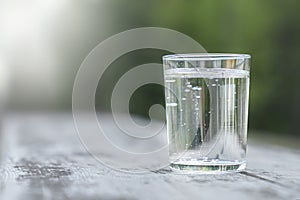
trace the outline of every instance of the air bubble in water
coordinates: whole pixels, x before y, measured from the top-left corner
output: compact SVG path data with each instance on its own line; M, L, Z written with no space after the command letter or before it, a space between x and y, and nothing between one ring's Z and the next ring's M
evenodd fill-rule
M176 103L166 103L166 106L175 107L179 104Z
M192 90L198 91L202 89L201 87L193 87Z

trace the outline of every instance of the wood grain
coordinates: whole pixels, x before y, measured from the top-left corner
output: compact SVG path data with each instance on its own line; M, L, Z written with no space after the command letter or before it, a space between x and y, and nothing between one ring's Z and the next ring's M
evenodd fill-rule
M108 167L95 160L83 147L76 132L71 113L59 113L45 114L41 113L29 114L12 114L6 117L3 123L1 142L2 159L0 170L0 200L27 199L31 200L40 199L83 199L87 200L100 199L296 199L300 199L300 162L299 151L286 148L259 143L249 142L248 153L248 166L246 171L238 173L208 174L176 174L166 168L137 174L118 171Z

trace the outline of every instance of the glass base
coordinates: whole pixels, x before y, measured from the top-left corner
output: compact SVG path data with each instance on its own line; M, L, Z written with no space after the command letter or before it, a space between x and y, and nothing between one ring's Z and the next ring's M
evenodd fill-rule
M185 161L187 160L182 161L178 160L180 161L175 161L170 163L170 167L175 171L184 172L198 173L196 172L202 173L221 172L240 171L245 169L246 167L246 163L245 161L241 162L235 161L213 160L204 160L206 161L200 160L193 160Z

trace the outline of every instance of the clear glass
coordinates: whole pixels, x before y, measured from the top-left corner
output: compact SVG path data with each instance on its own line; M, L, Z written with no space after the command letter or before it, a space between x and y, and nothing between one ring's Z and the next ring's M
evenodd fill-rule
M250 68L250 55L242 54L218 54L206 53L204 54L184 54L168 55L163 57L165 86L167 129L169 144L170 166L173 170L178 170L206 172L218 171L239 170L245 169L246 165L246 153L248 112Z

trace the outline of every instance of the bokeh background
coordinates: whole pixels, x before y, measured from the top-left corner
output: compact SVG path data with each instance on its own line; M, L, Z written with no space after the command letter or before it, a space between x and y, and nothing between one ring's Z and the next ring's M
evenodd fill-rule
M299 88L300 64L300 0L250 0L229 0L225 1L213 0L193 0L189 1L181 0L166 1L150 0L124 0L120 1L102 0L0 0L0 93L1 101L7 101L6 107L9 112L28 111L71 111L71 102L73 82L80 65L87 54L99 43L114 34L133 28L149 26L170 28L181 32L191 37L197 41L209 52L221 52L248 53L252 55L249 125L250 132L267 140L282 140L299 141L300 133L300 93ZM104 78L100 80L96 98L98 111L109 111L110 103L110 96L115 83L127 71L137 65L152 62L161 62L161 56L168 53L160 50L146 49L129 53L121 57L113 63L105 73ZM132 97L130 107L131 112L142 115L147 116L149 106L155 103L164 104L163 88L156 85L147 85L138 89Z

